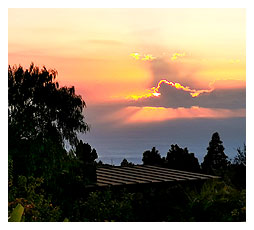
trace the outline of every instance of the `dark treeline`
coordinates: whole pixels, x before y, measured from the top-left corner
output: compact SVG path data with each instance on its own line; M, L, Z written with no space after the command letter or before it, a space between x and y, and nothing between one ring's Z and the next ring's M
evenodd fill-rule
M212 136L212 138L207 149L207 153L204 157L203 161L200 165L194 153L189 153L188 149L179 147L177 144L171 146L166 155L166 157L161 157L159 151L154 147L150 150L144 151L142 160L144 165L152 165L193 172L208 174L219 176L226 180L234 186L241 188L246 188L246 146L244 145L243 149L239 148L237 149L235 158L231 162L227 156L224 152L224 147L218 132L215 132ZM120 165L129 165L132 164L125 159Z
M101 191L88 192L87 185L96 184L96 167L106 166L102 161L96 162L98 155L95 149L83 140L79 140L77 134L89 131L89 126L84 120L83 112L86 105L81 96L75 94L75 87L60 87L56 79L58 73L54 70L48 70L44 67L40 69L32 64L29 69L13 66L8 67L8 207L10 222L18 208L22 206L24 210L21 214L21 221L245 221L246 153L246 148L237 148L236 156L232 162L227 159L221 139L217 131L213 134L203 161L200 166L194 153L189 153L187 148L181 148L177 144L171 145L165 157L162 157L155 147L143 153L143 164L152 165L194 172L217 175L222 178L218 181L211 181L197 187L192 185L176 185L167 189L149 188L142 191L135 191L108 189ZM120 166L129 167L135 165L124 158ZM66 143L72 147L68 152L65 147Z

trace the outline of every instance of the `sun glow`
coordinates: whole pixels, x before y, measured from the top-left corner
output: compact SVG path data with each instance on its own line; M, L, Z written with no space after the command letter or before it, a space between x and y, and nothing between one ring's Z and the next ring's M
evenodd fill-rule
M139 57L142 56L138 53L131 53L130 56L137 60L141 58Z

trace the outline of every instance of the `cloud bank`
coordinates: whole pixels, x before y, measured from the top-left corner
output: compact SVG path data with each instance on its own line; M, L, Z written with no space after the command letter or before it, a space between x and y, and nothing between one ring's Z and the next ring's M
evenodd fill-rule
M183 87L182 85L174 84L174 86L168 82L166 84L163 80L160 85L156 88L152 88L153 90L145 96L139 98L136 101L135 105L141 107L147 106L152 107L156 107L175 108L180 107L189 108L193 106L208 108L214 108L237 109L246 108L246 91L244 87L236 88L226 88L217 87L222 84L219 82L213 84L210 89L200 90L191 89L188 87ZM236 81L230 80L230 85L243 85L242 81ZM226 81L222 82L226 85Z

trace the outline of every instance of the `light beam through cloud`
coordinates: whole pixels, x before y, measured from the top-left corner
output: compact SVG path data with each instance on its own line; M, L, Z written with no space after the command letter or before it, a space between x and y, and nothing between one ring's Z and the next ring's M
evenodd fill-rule
M179 107L177 108L153 107L142 107L130 106L123 109L118 115L121 114L124 118L126 124L133 123L157 122L169 120L178 119L190 119L201 118L218 119L234 117L245 117L246 113L246 109L237 109L233 110L214 108L206 108L195 106L188 108ZM124 114L129 114L125 117Z

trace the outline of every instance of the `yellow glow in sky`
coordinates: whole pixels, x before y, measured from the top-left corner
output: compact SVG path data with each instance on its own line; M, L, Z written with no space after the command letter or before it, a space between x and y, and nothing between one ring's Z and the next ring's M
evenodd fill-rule
M81 94L91 103L110 100L124 94L129 95L135 91L141 92L154 86L154 79L165 79L172 82L172 77L178 77L177 82L182 85L187 80L192 83L191 88L209 88L209 84L217 80L238 80L245 81L245 9L239 9L9 9L8 18L9 65L20 64L26 67L33 61L36 65L54 68L58 71L60 84L74 85ZM172 73L171 69L177 69L179 73ZM164 64L160 64L162 60L166 60ZM162 71L164 76L159 76ZM165 71L168 67L169 71Z

